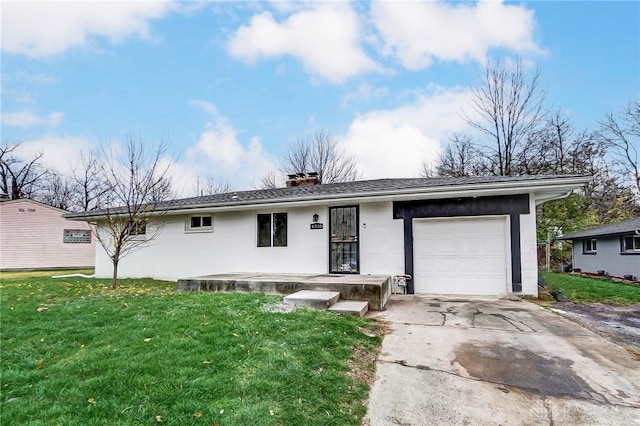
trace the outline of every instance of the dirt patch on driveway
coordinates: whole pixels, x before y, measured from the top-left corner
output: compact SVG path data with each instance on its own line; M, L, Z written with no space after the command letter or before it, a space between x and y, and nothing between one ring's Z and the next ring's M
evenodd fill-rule
M597 333L611 341L626 348L631 352L640 360L640 304L621 307L595 303L578 304L567 302L551 304L547 306L564 316Z

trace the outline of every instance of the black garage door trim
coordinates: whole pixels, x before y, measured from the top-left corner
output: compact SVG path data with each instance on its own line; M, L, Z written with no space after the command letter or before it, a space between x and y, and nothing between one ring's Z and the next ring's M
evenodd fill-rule
M393 209L394 219L404 219L404 237L405 273L413 277L414 273L413 260L413 218L435 218L471 216L502 215L510 215L510 239L512 282L512 292L522 292L522 279L520 231L520 214L530 214L528 193L522 195L448 199L394 202ZM412 279L407 282L407 293L414 294L414 288Z

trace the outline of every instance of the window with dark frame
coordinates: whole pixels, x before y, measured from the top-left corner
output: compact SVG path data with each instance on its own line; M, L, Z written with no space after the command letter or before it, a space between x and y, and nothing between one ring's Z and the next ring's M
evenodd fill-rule
M64 236L63 243L91 243L91 230L82 230L64 229Z
M213 220L212 222L213 217L210 215L205 215L203 216L190 216L187 223L187 231L199 232L212 231L213 229Z
M623 252L640 252L640 235L631 235L627 236L622 236L622 248Z
M596 253L597 251L597 244L596 239L586 239L584 240L583 241L583 253Z
M138 235L139 236L145 235L146 233L146 228L147 222L144 220L140 220L133 222L129 227L129 235L134 236Z
M257 247L287 247L287 213L270 213L268 214L257 214Z

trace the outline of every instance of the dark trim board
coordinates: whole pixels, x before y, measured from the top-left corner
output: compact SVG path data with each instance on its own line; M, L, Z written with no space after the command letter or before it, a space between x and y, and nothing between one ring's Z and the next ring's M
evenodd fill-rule
M523 195L449 199L394 202L393 209L394 219L404 219L404 227L405 273L413 278L407 282L407 293L414 294L414 288L413 277L414 273L413 256L413 219L422 218L464 217L498 215L510 215L510 234L512 285L512 292L522 292L522 275L520 229L520 214L530 214L528 193Z

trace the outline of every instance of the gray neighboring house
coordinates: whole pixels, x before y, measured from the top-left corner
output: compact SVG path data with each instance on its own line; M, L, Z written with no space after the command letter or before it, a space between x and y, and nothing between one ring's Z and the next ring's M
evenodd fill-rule
M579 269L583 272L597 273L602 270L607 275L621 277L633 276L633 279L640 279L640 218L635 218L624 221L609 224L560 236L558 240L572 240L573 269Z

